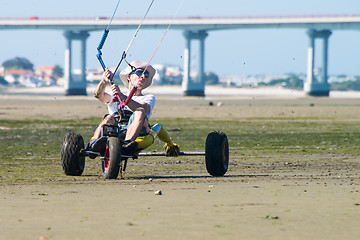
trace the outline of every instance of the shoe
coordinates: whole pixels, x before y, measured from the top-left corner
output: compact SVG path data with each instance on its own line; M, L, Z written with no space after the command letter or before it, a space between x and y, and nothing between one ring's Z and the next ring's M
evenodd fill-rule
M125 141L123 145L122 146L122 155L131 156L133 156L135 154L138 149L138 143L135 141Z
M165 156L168 157L178 157L180 154L180 149L178 144L172 143L166 143L164 147L165 147Z
M100 152L104 149L105 149L107 141L107 137L103 136L99 138L100 139L95 140L93 144L92 143L90 147L92 151L96 152Z

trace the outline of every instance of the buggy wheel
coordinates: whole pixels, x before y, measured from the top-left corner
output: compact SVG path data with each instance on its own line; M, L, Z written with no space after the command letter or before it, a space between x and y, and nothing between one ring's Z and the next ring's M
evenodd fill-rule
M83 173L85 165L85 155L81 153L81 150L84 149L84 141L81 135L73 132L69 132L64 136L62 145L61 150L61 160L63 172L67 175L75 176L79 176Z
M213 132L209 133L206 140L205 153L206 168L209 174L213 176L223 176L227 172L229 160L229 149L228 140L226 134L222 132L218 131Z
M106 179L116 179L118 176L120 168L121 160L121 145L119 139L115 137L109 137L107 141L107 143L104 157L102 159L102 168L103 174Z

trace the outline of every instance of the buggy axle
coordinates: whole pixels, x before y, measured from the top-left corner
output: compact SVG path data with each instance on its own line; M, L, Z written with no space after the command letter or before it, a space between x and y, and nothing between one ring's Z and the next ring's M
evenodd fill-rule
M166 156L165 152L141 152L137 155L142 156ZM180 152L179 155L182 156L200 156L205 155L205 152Z

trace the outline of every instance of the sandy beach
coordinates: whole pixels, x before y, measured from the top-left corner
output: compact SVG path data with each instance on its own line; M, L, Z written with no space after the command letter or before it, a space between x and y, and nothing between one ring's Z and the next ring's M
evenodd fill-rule
M84 175L79 177L68 177L60 182L48 175L49 181L44 184L28 184L0 185L0 239L180 239L327 239L359 239L360 232L360 154L303 154L300 159L293 159L280 154L260 157L244 156L231 150L231 164L225 177L211 177L204 168L202 161L191 158L181 158L181 166L190 166L186 172L173 171L170 167L177 165L177 161L169 160L168 167L155 174L148 172L140 177L132 172L138 172L138 166L144 164L152 165L141 159L129 163L129 171L124 179L105 181L99 176ZM332 92L330 98L314 98L304 96L303 92L280 89L238 89L206 88L206 98L182 97L181 88L165 87L154 87L148 91L158 96L153 118L172 118L229 119L241 122L247 119L276 118L292 118L331 119L335 121L349 121L360 122L359 94L355 92L345 96L341 93ZM14 89L0 96L0 119L76 119L88 117L101 117L106 111L106 107L91 96L91 88L88 96L63 96L60 89L48 89L38 92ZM98 167L99 163L89 162L87 167ZM168 159L154 159L159 165ZM155 194L159 189L163 195ZM312 164L303 163L304 159Z

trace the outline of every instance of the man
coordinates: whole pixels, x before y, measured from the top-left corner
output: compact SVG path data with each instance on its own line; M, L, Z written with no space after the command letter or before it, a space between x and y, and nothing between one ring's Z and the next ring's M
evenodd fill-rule
M138 143L134 140L141 135L145 135L150 132L149 123L149 119L155 104L155 97L152 95L145 95L141 92L150 85L155 74L156 70L150 65L146 68L147 64L146 62L138 61L133 61L120 74L120 78L129 91L129 92L136 86L137 88L132 98L124 109L132 112L132 114L127 125L120 127L120 133L125 133L125 143L123 146L122 150L124 154L131 155L137 151ZM101 80L94 91L94 96L107 105L109 114L106 114L99 125L96 129L93 136L88 146L94 151L100 151L105 148L106 138L101 138L101 130L104 124L116 125L116 121L114 117L118 111L119 107L119 102L116 102L116 95L124 102L128 97L122 93L117 84L113 84L111 87L112 93L105 92L105 89L113 75L113 73L108 69L106 69Z

